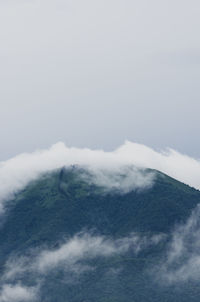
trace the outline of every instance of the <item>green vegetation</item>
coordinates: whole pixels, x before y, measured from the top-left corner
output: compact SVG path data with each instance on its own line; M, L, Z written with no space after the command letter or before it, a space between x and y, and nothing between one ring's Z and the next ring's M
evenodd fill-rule
M114 238L126 236L135 231L147 236L160 233L169 234L176 224L187 220L191 212L200 201L200 192L169 177L158 171L154 187L141 191L132 191L126 194L112 192L106 193L100 188L86 182L82 176L83 170L73 167L72 168L59 170L42 176L36 181L31 183L10 202L7 209L7 217L0 231L0 267L2 272L6 259L12 254L24 254L30 249L42 246L55 247L65 238L72 236L82 230L92 230L96 233ZM63 279L63 270L57 270L49 274L43 287L41 301L47 302L143 302L200 301L200 290L194 283L188 284L183 288L166 287L162 288L156 285L146 270L159 261L167 242L167 238L155 247L152 247L136 256L130 251L125 255L91 259L90 263L96 268L85 272L80 276L72 277L73 281L69 282Z

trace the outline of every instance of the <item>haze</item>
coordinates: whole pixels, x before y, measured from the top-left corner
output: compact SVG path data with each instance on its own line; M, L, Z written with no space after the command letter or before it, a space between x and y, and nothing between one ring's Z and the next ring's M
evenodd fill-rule
M166 1L149 0L103 0L99 1L89 0L39 0L6 0L0 0L0 132L1 143L0 160L4 160L22 152L30 152L38 148L46 148L58 141L63 141L69 146L96 148L112 150L122 144L126 139L158 149L169 147L199 158L200 151L199 134L199 110L200 40L199 36L200 20L200 6L199 1L170 0Z

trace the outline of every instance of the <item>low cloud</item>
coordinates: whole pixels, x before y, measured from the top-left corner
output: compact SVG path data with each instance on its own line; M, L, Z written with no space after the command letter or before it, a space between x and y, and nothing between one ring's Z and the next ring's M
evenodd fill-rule
M72 269L81 260L85 260L94 258L99 257L108 257L119 254L123 255L130 250L133 254L137 255L140 251L152 245L155 245L163 239L162 235L156 235L149 238L140 236L134 233L129 236L114 240L107 238L103 236L93 236L87 233L77 235L62 245L57 249L52 251L46 250L42 251L36 260L35 267L37 271L44 272L50 269L50 270L60 265L66 265Z
M156 235L149 237L141 236L135 233L131 234L127 237L120 238L115 240L104 236L96 236L90 233L79 233L59 246L57 249L46 249L31 251L29 256L25 256L17 257L16 255L9 259L6 264L4 273L1 277L0 282L2 289L0 295L0 302L14 301L32 301L37 296L39 301L39 294L42 284L45 284L45 279L47 275L61 270L65 273L66 283L69 278L69 282L72 282L72 276L79 276L87 270L92 270L96 268L91 263L86 261L89 260L97 258L95 257L106 258L118 255L124 255L128 252L131 252L135 257L142 251L151 246L157 245L164 237L161 235ZM34 280L34 284L31 287L26 285L26 281L30 277ZM20 279L24 286L18 283ZM68 273L70 277L68 278L67 279ZM112 270L112 266L109 270Z
M26 301L24 302L31 301L35 300L37 295L36 290L36 288L32 287L26 287L19 284L11 285L13 284L4 284L2 287L0 294L0 302L21 302Z
M155 174L149 173L144 173L144 168L149 168L159 170L174 178L200 190L200 161L179 153L173 150L169 149L159 152L140 144L126 142L124 145L112 152L106 152L102 150L96 150L72 148L68 148L62 143L57 143L47 150L40 150L33 153L22 154L8 160L0 163L0 181L1 185L0 190L0 210L3 210L5 201L13 196L13 194L27 185L30 181L34 180L42 173L51 171L63 167L68 167L72 165L78 165L87 168L93 176L93 182L102 186L113 189L119 189L125 192L133 189L150 187L153 183Z
M157 279L163 283L161 284L173 284L182 283L191 280L195 281L199 281L200 277L200 205L198 205L191 215L186 223L182 225L177 226L176 230L173 232L172 236L165 258L160 266L156 270Z
M28 257L13 257L6 263L4 275L2 277L3 281L13 280L17 277L24 275L24 273L30 272L38 274L46 274L47 272L60 267L64 268L69 271L73 271L77 272L76 265L80 266L80 262L98 257L110 257L114 255L122 255L129 251L136 255L141 251L150 246L156 245L163 239L163 235L158 234L151 237L141 236L135 233L130 234L129 236L113 240L113 239L100 235L96 236L89 233L81 232L65 242L55 249L44 249L32 254ZM30 262L30 256L33 260Z
M97 167L99 168L90 166L86 168L89 173L90 174L84 175L84 179L89 183L91 183L101 187L106 191L117 191L123 193L127 193L132 190L141 190L150 188L154 184L155 176L155 172L150 172L145 169L130 165L129 166L123 165L125 166L121 165L110 168L103 167L103 168Z

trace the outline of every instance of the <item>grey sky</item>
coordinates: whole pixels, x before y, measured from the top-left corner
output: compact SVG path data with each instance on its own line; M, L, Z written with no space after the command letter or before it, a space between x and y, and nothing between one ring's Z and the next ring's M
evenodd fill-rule
M166 1L156 0L47 0L0 0L0 136L1 142L0 161L21 152L46 147L61 140L70 146L111 149L120 145L126 139L160 149L168 146L200 158L199 125L200 99L200 37L199 33L200 23L200 3L196 0L170 0Z

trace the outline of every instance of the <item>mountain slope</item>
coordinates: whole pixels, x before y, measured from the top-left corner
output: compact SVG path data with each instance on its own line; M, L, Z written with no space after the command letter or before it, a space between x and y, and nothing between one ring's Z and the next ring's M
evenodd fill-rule
M61 264L45 272L34 267L29 270L20 267L26 264L22 261L17 266L22 270L7 282L13 286L19 283L34 287L36 282L40 292L33 301L63 302L67 301L74 302L94 302L174 301L174 293L177 297L177 301L192 301L199 301L200 291L195 283L185 285L177 291L175 287L160 287L155 284L149 271L161 260L170 239L170 235L176 224L185 223L192 211L200 201L200 192L169 177L154 170L155 176L154 186L141 190L133 190L126 193L112 190L106 191L101 187L89 182L84 176L85 171L77 167L66 168L42 176L38 180L31 183L22 191L17 194L13 200L8 203L7 210L7 216L0 230L0 258L1 270L3 275L14 267L17 260L13 262L8 259L16 259L21 257L31 259L37 263L37 256L42 250L59 251L51 254L47 253L46 259L56 259L61 253L60 247L65 246L62 250L66 255L68 251L70 238L77 236L75 243L82 244L85 239L90 249L84 246L84 257L74 259L72 254L68 265L64 254ZM96 249L97 242L92 242L101 236L100 243L100 252ZM5 281L5 276L1 282L3 288ZM144 173L153 173L150 169ZM90 253L95 248L95 252Z

